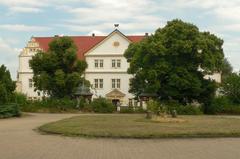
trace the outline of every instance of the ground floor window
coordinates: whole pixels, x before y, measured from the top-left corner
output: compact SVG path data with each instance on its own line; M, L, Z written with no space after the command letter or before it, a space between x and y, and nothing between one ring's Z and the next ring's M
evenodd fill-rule
M121 84L121 83L120 79L112 79L112 88L120 88Z

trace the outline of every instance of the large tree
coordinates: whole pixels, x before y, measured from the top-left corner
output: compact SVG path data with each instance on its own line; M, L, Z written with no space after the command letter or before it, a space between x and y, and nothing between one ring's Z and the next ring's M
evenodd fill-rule
M15 83L11 78L10 73L4 65L1 65L0 70L0 104L4 104L5 103L10 102L11 98L12 100L14 89L15 91Z
M165 27L157 29L153 35L147 37L142 41L138 43L134 43L130 44L124 55L130 63L130 66L127 72L134 75L130 83L130 92L134 93L137 97L141 92L156 93L160 99L165 100L173 99L185 104L194 101L205 102L213 96L216 88L216 85L214 81L208 79L204 79L205 75L220 71L223 61L224 55L222 47L224 41L209 32L200 32L198 28L195 25L178 20L174 20L167 23Z
M30 65L33 70L34 75L33 79L35 88L46 93L52 97L59 98L72 96L76 87L82 82L84 81L82 75L87 66L86 62L82 61L77 58L77 48L74 43L72 39L68 37L56 37L49 45L49 50L46 52L40 52L35 55L30 62Z

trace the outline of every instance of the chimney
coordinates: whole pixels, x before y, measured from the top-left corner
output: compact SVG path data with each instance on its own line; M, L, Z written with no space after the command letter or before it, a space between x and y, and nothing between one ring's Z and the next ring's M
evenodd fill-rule
M145 35L146 36L150 35L146 32Z
M92 33L92 37L95 37L95 33Z

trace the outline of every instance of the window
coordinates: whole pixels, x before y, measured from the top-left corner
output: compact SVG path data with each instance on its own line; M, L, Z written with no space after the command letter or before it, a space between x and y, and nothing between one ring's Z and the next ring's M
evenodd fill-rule
M31 79L29 79L29 88L32 88L33 86L33 80Z
M103 79L99 79L99 88L103 88Z
M112 88L120 88L120 79L112 79Z
M95 68L98 68L98 60L94 60L95 62L94 61L95 64Z
M121 60L119 58L117 61L117 67L120 68L121 66Z
M120 68L121 66L121 60L119 59L112 59L112 68Z
M94 87L97 88L103 88L103 79L94 79Z
M103 68L103 59L96 59L95 58L94 63L95 68Z
M112 61L112 67L115 68L116 66L116 60L114 58Z
M99 60L100 62L100 68L103 68L103 60Z

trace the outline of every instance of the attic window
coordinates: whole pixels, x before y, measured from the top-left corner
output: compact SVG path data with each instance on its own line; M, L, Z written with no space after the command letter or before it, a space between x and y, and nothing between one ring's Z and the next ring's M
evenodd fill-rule
M113 44L114 47L117 47L121 44L117 41L115 41Z

